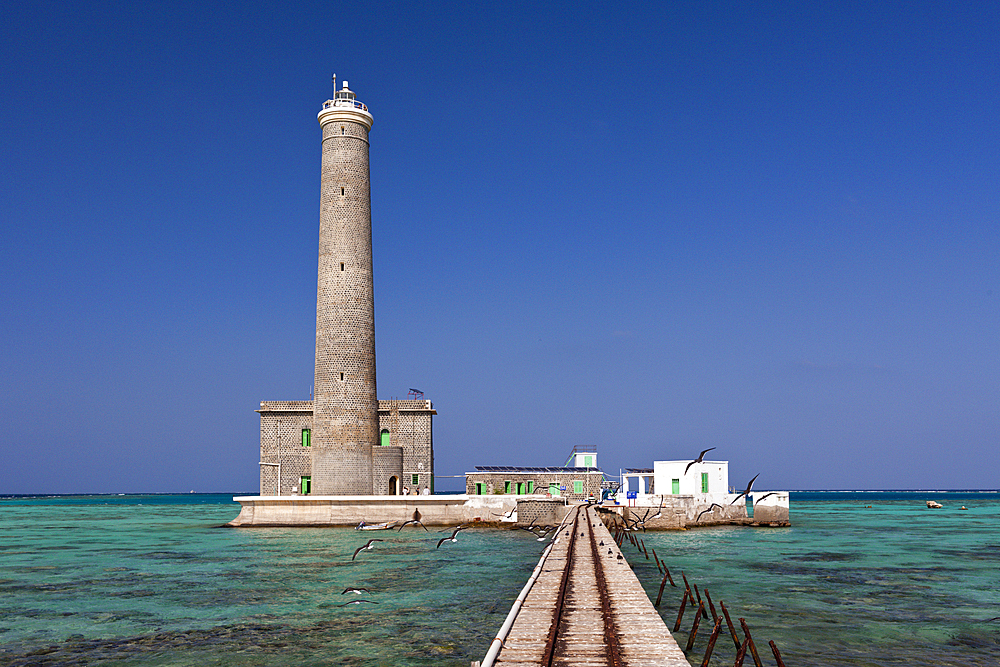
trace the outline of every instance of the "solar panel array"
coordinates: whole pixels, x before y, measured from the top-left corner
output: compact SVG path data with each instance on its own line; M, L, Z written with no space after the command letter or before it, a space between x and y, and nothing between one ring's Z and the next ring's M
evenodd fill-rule
M627 474L653 474L655 470L646 468L627 468L623 470Z
M475 466L476 472L517 473L574 473L601 472L597 467L541 467L519 466Z

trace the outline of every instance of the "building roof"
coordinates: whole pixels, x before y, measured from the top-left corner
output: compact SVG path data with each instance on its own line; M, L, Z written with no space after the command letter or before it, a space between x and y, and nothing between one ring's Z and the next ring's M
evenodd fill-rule
M542 467L520 466L475 466L476 472L493 473L504 473L508 472L515 473L602 473L600 469L593 467Z
M654 470L651 468L627 468L623 470L625 474L653 474Z

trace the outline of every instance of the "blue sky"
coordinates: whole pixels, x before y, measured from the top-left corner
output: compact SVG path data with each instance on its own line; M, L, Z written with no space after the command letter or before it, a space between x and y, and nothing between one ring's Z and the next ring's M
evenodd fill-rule
M313 376L320 150L317 113L330 94L330 74L346 79L375 116L371 152L379 397L404 397L412 386L434 401L437 474L458 475L478 464L560 465L574 446L596 448L605 471L695 456L702 448L727 461L736 487L759 472L758 488L998 488L1000 434L1000 9L983 3L573 3L279 4L14 2L3 25L3 283L3 460L0 493L250 491L257 489L258 401L308 399Z

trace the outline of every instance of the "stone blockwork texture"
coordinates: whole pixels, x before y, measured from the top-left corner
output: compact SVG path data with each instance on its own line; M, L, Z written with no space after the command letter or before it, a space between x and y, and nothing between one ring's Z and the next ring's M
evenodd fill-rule
M404 486L422 488L427 487L433 492L433 477L434 471L432 417L434 413L430 400L380 400L379 405L379 421L380 431L389 430L390 445L403 447L403 474ZM412 482L416 474L417 483Z
M265 464L281 464L281 482L280 493L278 487L278 465L260 465L260 495L290 495L298 490L301 476L311 476L311 448L302 446L302 430L312 428L312 404L308 401L261 402L260 443L260 463Z
M599 472L582 473L528 472L503 472L497 473L475 472L467 474L467 495L477 495L476 483L483 484L483 495L505 494L506 482L510 482L511 494L515 493L518 482L524 483L526 488L528 480L533 482L533 494L545 495L551 482L567 487L565 491L561 491L559 497L574 500L585 500L592 494L599 499L601 495L601 484L604 475ZM574 493L573 481L583 481L583 493Z
M430 486L433 490L433 416L437 414L430 400L379 401L379 426L389 430L391 447L373 447L373 467L372 488L376 496L388 494L389 478L394 475L400 478L399 490L405 486L413 489L412 474L419 475L417 487ZM281 495L290 494L302 475L312 476L312 495L328 495L318 490L317 482L322 473L317 473L311 457L315 452L315 431L311 447L302 447L301 430L313 428L313 401L265 401L260 404L261 425L260 440L262 463L282 463L282 480ZM276 467L262 465L260 495L276 495ZM380 450L399 448L400 468L387 468L385 463L379 464Z
M403 465L403 452L401 447L391 446L380 446L373 448L373 468L374 472L373 487L376 495L398 495L400 490Z
M323 126L316 343L312 458L313 468L313 493L320 495L369 495L373 489L372 448L378 441L378 404L376 391L375 339L368 128L365 124L328 116Z

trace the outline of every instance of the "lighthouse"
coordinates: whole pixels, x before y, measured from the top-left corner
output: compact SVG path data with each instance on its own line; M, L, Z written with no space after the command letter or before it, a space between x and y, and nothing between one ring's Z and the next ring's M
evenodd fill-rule
M373 491L373 448L379 441L379 422L376 380L374 303L370 183L369 178L369 132L373 123L372 115L344 80L342 89L334 91L334 98L325 102L317 117L322 130L322 152L313 425L311 444L313 492L318 495L371 495Z

